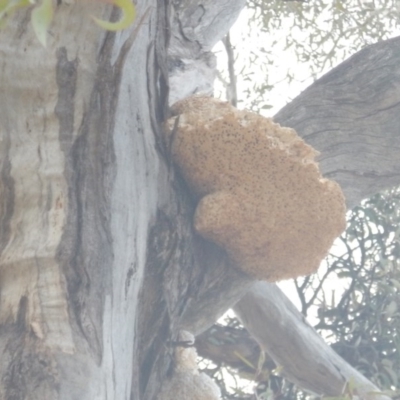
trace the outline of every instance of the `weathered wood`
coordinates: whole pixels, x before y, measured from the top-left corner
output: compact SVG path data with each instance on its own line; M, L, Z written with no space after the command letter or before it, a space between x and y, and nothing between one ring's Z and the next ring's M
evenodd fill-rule
M1 72L0 123L0 220L1 224L0 287L0 399L129 399L132 383L132 372L139 361L137 329L138 300L146 262L147 238L150 222L156 217L159 161L153 125L159 125L163 116L155 114L165 101L157 88L162 88L160 63L156 61L156 47L165 40L166 20L163 0L159 7L155 1L143 1L138 6L138 21L129 30L117 34L104 32L89 19L91 14L118 17L111 7L98 3L66 2L58 3L46 50L33 35L28 12L16 13L2 33L0 48ZM147 18L138 30L140 19L150 7ZM157 57L163 57L159 49Z
M281 124L292 127L310 144L322 153L319 159L321 169L324 175L338 182L344 191L349 209L358 204L362 199L370 196L385 188L400 184L400 70L398 66L400 61L400 38L395 38L366 47L332 70L313 84L280 111L273 119Z
M163 0L148 0L137 5L138 19L130 29L114 34L102 31L87 18L92 13L108 18L112 10L95 2L58 5L55 22L50 31L48 49L42 49L32 34L27 13L17 15L2 34L0 46L1 73L0 122L0 356L0 399L154 399L171 366L171 340L181 327L196 333L203 331L247 290L252 281L231 264L222 250L200 238L193 232L191 222L196 199L191 198L182 180L171 165L161 137L161 122L166 116L167 86L166 43L172 31L169 73L177 79L171 86L171 98L185 96L200 88L185 87L184 81L197 79L198 73L174 74L182 61L196 64L199 59L205 61L204 86L212 75L211 46L237 15L243 1L203 2L204 10L189 2L180 9L178 3L170 32L169 2ZM181 28L185 40L181 40L182 53L172 51L175 35ZM232 14L223 19L227 5ZM141 23L141 17L147 12L148 17ZM323 156L328 159L330 147Z
M214 45L225 36L245 5L246 0L205 0L200 3L192 0L174 0L173 17L171 27L171 38L168 53L169 64L170 104L196 93L204 93L212 95L213 91L213 85L216 72L216 57L211 51Z
M169 341L180 327L189 327L193 331L205 329L233 302L244 293L251 280L237 269L231 267L224 251L198 237L192 230L193 200L188 194L184 184L172 167L161 137L161 122L166 118L167 80L166 46L169 34L169 2L161 0L142 2L137 7L138 18L132 28L115 34L104 32L89 20L90 13L107 19L112 9L106 6L61 3L57 8L54 24L50 30L48 48L43 49L32 33L27 12L17 15L2 34L1 48L0 169L0 233L0 355L0 398L9 399L125 399L154 398L170 366ZM208 26L218 13L213 6Z
M304 389L315 393L330 396L339 396L343 394L347 382L351 382L359 397L363 399L390 400L387 396L375 394L380 390L346 362L333 350L322 339L276 285L260 282L253 285L250 291L234 306L234 310L251 334L278 365L283 368L282 373L292 382Z

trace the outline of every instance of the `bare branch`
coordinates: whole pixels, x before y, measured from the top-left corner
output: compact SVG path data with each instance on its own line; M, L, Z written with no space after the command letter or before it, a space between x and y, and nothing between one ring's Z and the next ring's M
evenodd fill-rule
M240 302L235 305L234 310L245 326L262 347L273 359L278 365L283 367L283 374L292 382L309 391L330 396L338 396L342 395L347 382L352 382L358 395L363 399L390 400L387 396L375 394L380 390L341 358L335 351L330 348L281 291L276 285L263 282L257 282Z
M222 44L223 43L226 50L228 61L229 83L227 90L227 99L233 106L237 107L237 81L234 66L235 60L234 51L230 40L230 36L229 32L222 40Z

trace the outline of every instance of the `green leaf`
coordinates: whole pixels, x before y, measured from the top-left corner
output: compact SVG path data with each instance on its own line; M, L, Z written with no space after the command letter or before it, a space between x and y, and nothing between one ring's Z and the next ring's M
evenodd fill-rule
M33 27L35 33L38 39L43 46L46 47L47 31L53 18L54 11L53 8L53 0L42 0L42 3L38 6L32 11L31 20Z
M110 31L116 31L124 29L128 27L132 24L135 19L136 15L136 11L135 7L131 1L132 0L114 0L114 4L120 8L121 8L123 14L120 20L116 22L110 22L99 19L95 17L92 17L97 24L104 29Z
M7 18L11 15L19 8L28 6L31 4L29 0L0 0L0 27L3 27Z

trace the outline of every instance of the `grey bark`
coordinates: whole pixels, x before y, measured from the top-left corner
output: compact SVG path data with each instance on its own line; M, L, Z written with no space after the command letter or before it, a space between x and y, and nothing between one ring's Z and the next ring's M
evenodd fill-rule
M195 202L170 162L162 140L161 123L166 116L167 74L171 74L171 98L179 98L209 87L211 47L235 18L243 2L203 2L200 8L176 4L176 13L170 18L169 2L151 0L138 3L136 23L126 31L113 34L102 31L87 20L89 14L103 12L104 19L113 13L108 6L82 11L82 2L59 4L46 51L37 43L29 26L29 13L22 12L11 21L0 42L1 67L0 128L0 368L0 399L24 399L155 399L162 381L172 372L172 341L181 327L197 333L202 331L244 294L253 282L229 261L222 250L198 237L193 231L191 223ZM188 77L203 76L203 87L179 85L179 81ZM166 45L171 32L171 52L167 63ZM182 68L187 61L192 68Z
M193 200L171 165L162 140L161 123L166 117L168 67L166 53L170 18L168 1L142 1L137 7L137 21L130 29L116 34L104 32L89 20L90 14L102 15L105 19L118 17L107 5L99 7L97 2L58 5L45 50L36 40L29 24L29 12L22 11L11 19L1 41L0 155L0 398L5 400L30 399L130 399L154 398L171 367L171 341L182 326L194 331L201 330L244 293L252 281L238 269L233 268L222 250L198 237L192 230ZM242 282L238 288L232 282Z
M340 396L345 394L346 385L350 382L355 389L354 393L363 399L390 400L387 396L379 395L379 389L345 361L333 350L322 339L276 285L258 281L250 290L234 307L235 312L245 326L260 345L272 358L278 366L282 367L282 374L301 388L319 395L332 396Z
M115 34L103 31L91 21L90 15L117 18L116 10L99 3L70 2L58 4L46 47L42 47L34 36L29 21L30 11L23 10L11 18L0 40L1 86L0 112L0 400L108 399L130 399L133 386L133 398L137 398L138 376L133 374L139 364L137 325L139 294L146 264L147 238L150 224L156 217L158 201L160 158L157 147L166 96L166 32L168 23L164 0L158 1L140 1L137 21L129 30Z
M274 118L278 123L294 128L308 143L321 152L319 160L321 169L324 175L337 181L344 191L349 209L358 204L361 200L389 187L400 184L400 157L398 156L400 148L400 79L399 58L400 38L395 38L366 47L332 70L317 81L281 110Z
M175 0L174 5L173 20L171 28L171 39L168 54L170 70L169 84L170 88L170 104L196 93L203 93L212 95L216 64L215 56L211 51L214 45L225 36L237 18L241 9L245 6L246 0L221 0L217 2L212 0L206 0L199 3L192 0Z

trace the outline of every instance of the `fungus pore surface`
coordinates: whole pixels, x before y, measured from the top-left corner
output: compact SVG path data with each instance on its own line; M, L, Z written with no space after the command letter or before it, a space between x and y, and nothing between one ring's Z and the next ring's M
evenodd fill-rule
M194 96L176 103L172 108L173 114L180 116L170 118L166 124L166 140L169 145L174 162L178 165L185 180L199 200L194 219L194 226L199 234L224 248L238 267L254 277L271 281L296 277L314 272L326 255L334 240L345 228L345 203L343 194L338 184L321 176L315 158L318 152L304 142L293 129L280 126L271 120L248 111L239 111L229 104L210 97Z

